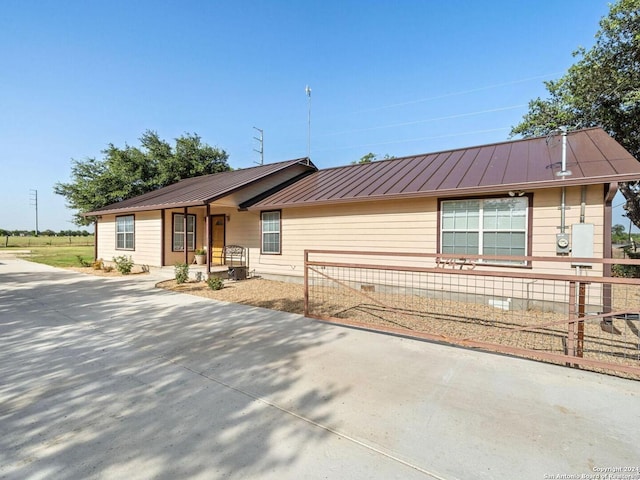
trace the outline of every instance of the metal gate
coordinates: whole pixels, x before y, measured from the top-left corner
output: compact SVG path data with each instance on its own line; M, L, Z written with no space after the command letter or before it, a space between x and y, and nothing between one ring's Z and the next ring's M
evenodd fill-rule
M618 278L605 274L611 270L611 264L640 265L640 260L631 260L554 257L514 257L459 255L312 250L305 252L305 315L348 325L437 341L603 372L616 372L620 375L640 379L640 278Z

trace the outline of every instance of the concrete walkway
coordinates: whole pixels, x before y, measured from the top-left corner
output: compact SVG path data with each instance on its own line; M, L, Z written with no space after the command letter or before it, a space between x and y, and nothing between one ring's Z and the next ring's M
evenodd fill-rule
M0 258L0 479L220 479L531 479L588 477L607 467L640 467L640 382L324 324L295 315L214 301L155 289L153 275L103 279L13 259Z

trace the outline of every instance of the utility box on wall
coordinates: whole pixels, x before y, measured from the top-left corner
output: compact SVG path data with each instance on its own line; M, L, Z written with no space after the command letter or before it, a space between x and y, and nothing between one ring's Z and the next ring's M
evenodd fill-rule
M585 223L572 224L572 251L571 253L572 257L585 258L593 258L594 254L594 225ZM592 264L578 263L572 263L573 266L592 266Z
M569 235L565 233L558 233L556 236L556 253L560 255L567 255L571 252L571 247L569 241Z

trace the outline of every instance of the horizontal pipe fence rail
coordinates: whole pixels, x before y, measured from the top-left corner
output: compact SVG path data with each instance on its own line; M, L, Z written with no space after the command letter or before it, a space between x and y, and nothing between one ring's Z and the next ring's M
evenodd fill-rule
M613 264L640 267L640 260L561 257L541 257L487 256L451 254L415 254L380 252L305 250L305 316L350 325L564 365L640 379L640 279L610 276Z

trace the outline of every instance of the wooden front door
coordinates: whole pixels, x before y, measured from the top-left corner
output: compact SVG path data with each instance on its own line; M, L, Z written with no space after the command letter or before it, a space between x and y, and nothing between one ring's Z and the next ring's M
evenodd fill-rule
M224 265L223 250L225 243L225 223L226 219L225 215L214 215L211 217L212 231L212 252L211 265Z

